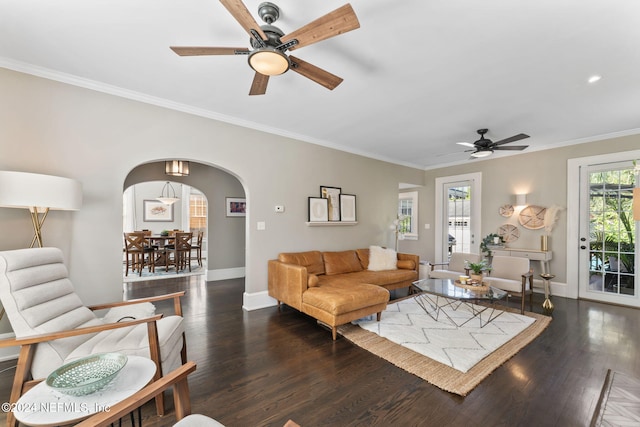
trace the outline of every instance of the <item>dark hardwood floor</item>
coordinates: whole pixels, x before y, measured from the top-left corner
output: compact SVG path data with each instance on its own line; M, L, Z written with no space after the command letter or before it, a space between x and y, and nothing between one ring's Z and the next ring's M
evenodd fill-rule
M281 313L274 307L249 312L242 310L243 279L204 283L202 276L128 284L126 294L127 299L186 289L187 294L183 302L188 344L188 357L199 365L189 380L193 413L207 414L229 427L266 426L283 426L289 418L304 427L323 426L589 426L608 368L640 378L640 358L638 352L640 341L640 314L638 310L591 302L554 297L553 323L539 337L494 372L465 398L445 392L342 339L332 342L330 332L318 326L314 320L285 306ZM152 403L143 406L144 426L169 426L174 423L173 404L168 396L169 414L161 418L155 416ZM13 369L0 373L0 399L5 403L8 398ZM535 295L534 311L541 312L541 295ZM169 312L169 307L158 305L158 311ZM12 361L0 364L1 369L16 363Z

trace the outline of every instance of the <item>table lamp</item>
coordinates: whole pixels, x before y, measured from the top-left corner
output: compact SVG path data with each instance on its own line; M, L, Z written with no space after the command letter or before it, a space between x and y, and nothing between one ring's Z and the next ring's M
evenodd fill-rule
M42 227L49 210L79 210L82 202L82 188L80 182L69 178L31 173L11 171L0 171L0 207L23 208L29 209L34 230L34 235L30 247L34 247L36 241L39 247L43 247L42 234Z

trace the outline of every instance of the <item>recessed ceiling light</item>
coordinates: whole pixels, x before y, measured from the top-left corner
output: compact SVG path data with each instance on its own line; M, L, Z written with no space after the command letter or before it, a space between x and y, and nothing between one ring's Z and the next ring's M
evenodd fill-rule
M590 77L589 76L588 83L591 84L598 82L600 79L601 81L602 76L598 75L594 75Z

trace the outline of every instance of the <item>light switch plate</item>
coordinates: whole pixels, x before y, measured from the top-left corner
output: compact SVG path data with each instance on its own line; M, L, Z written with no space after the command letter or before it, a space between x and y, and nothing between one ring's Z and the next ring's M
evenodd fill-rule
M266 223L264 221L260 221L258 222L257 223L257 230L265 230L266 228Z

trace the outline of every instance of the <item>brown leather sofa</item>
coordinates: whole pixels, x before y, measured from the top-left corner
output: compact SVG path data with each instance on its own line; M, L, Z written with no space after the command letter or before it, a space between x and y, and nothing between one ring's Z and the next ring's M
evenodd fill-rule
M284 303L315 318L331 327L333 340L336 340L337 326L376 313L378 321L389 300L389 290L408 287L419 278L419 255L397 253L397 270L369 271L369 248L334 252L311 251L294 253L280 253L277 259L268 261L268 287L269 295L277 300L279 305Z

